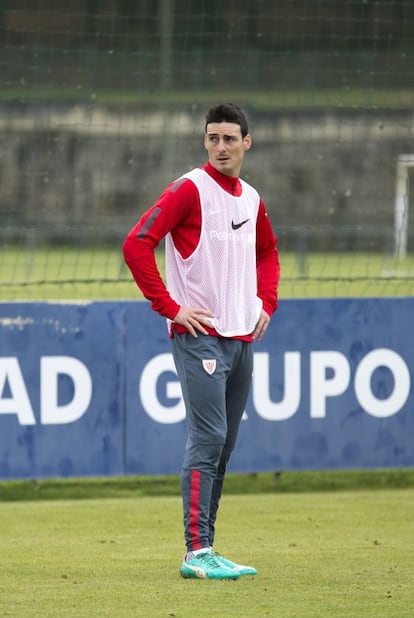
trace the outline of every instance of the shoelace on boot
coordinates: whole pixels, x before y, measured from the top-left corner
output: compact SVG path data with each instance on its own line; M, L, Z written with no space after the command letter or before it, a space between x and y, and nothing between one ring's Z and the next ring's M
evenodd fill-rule
M222 566L221 565L214 554L212 552L208 551L207 552L200 554L197 555L197 558L206 562L212 567L215 568L219 568Z

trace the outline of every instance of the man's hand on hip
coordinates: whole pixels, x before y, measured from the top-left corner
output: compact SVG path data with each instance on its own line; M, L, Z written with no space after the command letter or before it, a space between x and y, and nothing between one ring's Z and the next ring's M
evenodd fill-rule
M211 322L206 318L214 316L210 311L198 308L196 308L181 306L179 311L173 321L185 327L186 327L193 337L197 337L197 331L205 335L209 335L203 325L211 326Z

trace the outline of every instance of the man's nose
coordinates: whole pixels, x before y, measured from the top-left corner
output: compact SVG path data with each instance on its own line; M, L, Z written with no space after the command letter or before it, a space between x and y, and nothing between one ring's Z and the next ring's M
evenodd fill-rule
M226 145L224 139L219 139L218 144L218 150L224 150Z

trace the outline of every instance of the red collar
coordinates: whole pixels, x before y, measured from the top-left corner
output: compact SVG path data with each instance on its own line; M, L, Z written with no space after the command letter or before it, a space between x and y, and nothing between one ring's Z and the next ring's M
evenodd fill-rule
M241 195L242 189L240 181L238 177L234 177L228 176L222 173L217 170L208 162L201 168L205 171L227 192L237 197Z

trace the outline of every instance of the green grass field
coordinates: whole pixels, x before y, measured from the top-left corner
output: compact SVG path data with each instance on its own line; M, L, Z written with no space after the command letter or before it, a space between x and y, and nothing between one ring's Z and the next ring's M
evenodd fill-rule
M235 560L256 565L258 577L246 577L234 582L183 580L178 571L183 552L180 497L174 495L0 502L0 516L2 524L0 563L0 616L14 618L79 618L122 617L180 618L221 616L243 618L412 617L414 604L414 574L412 542L414 537L414 491L413 487L404 489L354 490L317 492L224 494L217 529L217 550Z
M127 300L142 298L124 264L121 249L112 246L86 249L48 247L24 250L11 247L3 248L0 254L0 301L18 300ZM377 254L347 253L300 254L281 252L282 277L280 287L280 298L413 296L414 292L414 253L401 260ZM164 272L163 255L160 251L159 258L160 272Z
M205 90L201 88L183 91L174 89L168 92L158 89L150 91L137 89L107 89L68 87L64 88L38 87L34 84L29 90L26 86L3 86L0 92L0 101L20 101L40 102L47 101L74 103L97 103L102 105L121 104L125 107L140 105L160 106L173 105L189 106L198 105L204 107L214 100L234 100L244 106L252 106L259 110L273 110L300 106L305 108L325 106L346 107L354 108L367 106L392 108L411 107L414 103L414 94L411 88L402 89L388 88L313 88L293 90L280 87L275 90L258 91L255 87L244 90L229 90L232 84L226 84L223 89Z

